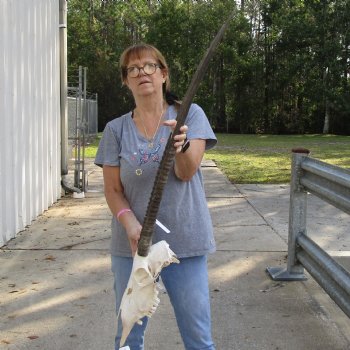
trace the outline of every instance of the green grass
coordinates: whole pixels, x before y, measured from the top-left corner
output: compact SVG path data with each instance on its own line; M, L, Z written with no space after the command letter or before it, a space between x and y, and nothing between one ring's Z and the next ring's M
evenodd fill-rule
M90 158L95 158L97 150L100 140L102 136L102 133L98 133L98 135L96 139L91 143L88 144L85 148L85 157Z
M288 183L290 180L291 148L301 147L309 149L311 152L310 156L335 165L346 168L350 168L350 136L322 135L248 135L226 134L217 134L218 142L217 147L206 152L205 158L214 160L218 167L224 172L231 182L238 183ZM103 135L100 133L95 141L85 148L85 157L95 157L100 138Z
M218 140L218 144L216 148L207 152L204 158L214 160L219 168L224 172L231 182L238 183L288 183L290 180L291 152L292 148L301 147L309 149L311 152L310 156L332 164L347 168L350 168L350 136L320 135L246 135L224 134L217 134Z

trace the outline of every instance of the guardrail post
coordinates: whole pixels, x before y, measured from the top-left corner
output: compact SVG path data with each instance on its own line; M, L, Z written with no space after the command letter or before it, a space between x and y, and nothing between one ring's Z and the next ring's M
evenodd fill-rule
M306 234L306 221L307 199L307 194L300 182L300 178L302 174L301 164L304 158L308 156L309 150L301 148L292 150L291 180L290 187L290 198L288 240L288 253L287 268L277 267L267 267L267 271L273 280L280 281L293 281L306 280L303 266L297 261L296 252L296 241L299 234Z

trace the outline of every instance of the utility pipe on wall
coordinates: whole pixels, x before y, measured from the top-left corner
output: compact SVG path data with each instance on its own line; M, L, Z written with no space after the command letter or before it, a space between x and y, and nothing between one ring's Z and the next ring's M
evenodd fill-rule
M59 44L60 66L60 105L61 127L61 184L65 191L81 194L80 189L69 184L67 179L68 169L68 113L67 92L68 88L67 75L67 0L59 0Z
M67 0L59 0L59 34L60 56L60 102L61 124L61 175L68 175L68 117L67 94Z

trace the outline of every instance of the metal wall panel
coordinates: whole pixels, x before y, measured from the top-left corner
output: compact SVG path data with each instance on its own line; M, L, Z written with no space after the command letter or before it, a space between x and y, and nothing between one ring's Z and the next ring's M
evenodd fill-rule
M0 160L0 247L27 226L61 196L60 176L60 103L59 48L59 0L0 0Z

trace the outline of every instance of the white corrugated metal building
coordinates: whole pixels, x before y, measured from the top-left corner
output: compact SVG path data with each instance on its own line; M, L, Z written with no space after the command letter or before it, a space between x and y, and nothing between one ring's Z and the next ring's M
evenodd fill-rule
M14 237L61 196L61 145L60 68L60 0L0 0L0 166L0 246L4 245L8 240Z

